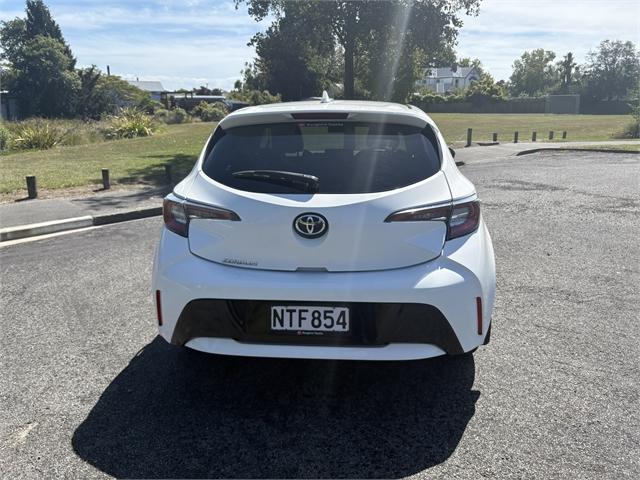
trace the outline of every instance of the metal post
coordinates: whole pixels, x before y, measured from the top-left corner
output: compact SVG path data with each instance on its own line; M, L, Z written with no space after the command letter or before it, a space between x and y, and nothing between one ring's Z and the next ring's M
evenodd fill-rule
M532 142L536 142L537 138L537 131L533 131L532 134Z
M166 181L168 184L172 184L173 178L173 165L171 164L165 164L165 173Z
M518 143L518 139L519 133L520 132L516 131L514 133L514 143Z
M493 142L497 142L498 140L498 133L493 133L492 136L492 140Z
M549 140L553 140L554 136L554 131L549 131Z
M29 199L33 199L37 198L37 188L36 177L34 176L26 176L26 182L27 186L28 196Z
M100 171L102 172L102 177L103 189L110 189L109 169L104 168Z
M562 138L562 139L566 139L567 137L567 131L563 131Z
M469 147L471 146L472 142L472 128L468 128L467 133L467 141L466 146Z

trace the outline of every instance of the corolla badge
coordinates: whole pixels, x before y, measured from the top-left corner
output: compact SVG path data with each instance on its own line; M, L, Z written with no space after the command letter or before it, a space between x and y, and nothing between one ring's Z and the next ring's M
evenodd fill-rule
M325 217L319 214L313 213L304 213L295 217L293 224L294 230L300 235L305 238L316 238L320 237L326 233L328 229L328 223Z

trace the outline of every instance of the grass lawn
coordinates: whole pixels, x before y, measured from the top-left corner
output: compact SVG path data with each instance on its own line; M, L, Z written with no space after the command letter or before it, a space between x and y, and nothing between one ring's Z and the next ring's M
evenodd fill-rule
M50 150L23 152L0 156L0 193L8 193L25 188L25 175L36 175L39 189L56 189L82 186L101 183L101 168L109 168L111 183L142 183L157 184L164 180L164 164L173 163L176 174L184 176L191 168L202 148L205 140L214 128L215 123L194 123L167 126L166 130L151 137L109 141L91 144L55 148Z
M205 140L214 128L215 123L195 123L167 126L166 130L151 137L103 142L99 143L55 148L51 150L14 153L0 156L0 194L14 194L25 189L25 175L36 175L39 190L61 189L101 183L101 168L109 168L112 184L134 184L138 183L159 184L164 181L164 164L172 163L177 176L184 175L189 171L201 149ZM632 120L632 116L553 115L535 114L432 114L433 118L439 126L448 143L465 142L467 128L474 128L474 141L489 141L492 133L497 132L499 141L512 141L514 130L520 131L520 141L530 141L532 130L538 130L538 141L546 140L549 130L556 130L556 140L564 129L568 131L568 141L588 141L611 140L613 134L622 130L623 126Z
M448 143L466 142L466 136L467 128L473 128L473 141L477 142L490 141L494 132L498 132L498 142L513 142L514 130L519 132L519 142L530 141L532 131L537 131L537 141L548 141L548 134L551 129L555 131L554 141L562 141L562 131L567 131L567 141L588 141L611 140L613 135L622 131L624 126L632 121L632 117L628 115L564 115L542 114L457 114L435 113L430 115L441 130Z

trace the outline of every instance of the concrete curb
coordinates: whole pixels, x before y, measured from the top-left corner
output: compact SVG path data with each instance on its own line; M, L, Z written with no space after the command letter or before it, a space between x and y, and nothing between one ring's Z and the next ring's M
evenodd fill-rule
M617 149L595 148L591 148L587 147L583 148L575 147L568 147L564 148L560 147L539 147L541 148L530 149L521 151L516 153L515 156L519 156L536 153L543 151L562 151L585 152L591 152L614 153L640 154L640 151L634 151Z
M0 242L25 238L72 230L94 226L104 225L138 219L162 215L162 207L149 207L151 208L136 209L123 212L104 214L93 216L85 216L12 227L4 228L0 229Z

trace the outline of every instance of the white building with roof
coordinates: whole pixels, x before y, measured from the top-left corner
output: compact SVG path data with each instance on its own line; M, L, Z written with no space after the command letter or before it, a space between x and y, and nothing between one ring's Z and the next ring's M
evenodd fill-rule
M474 67L455 67L433 68L429 68L425 69L423 78L416 82L416 86L425 87L430 89L439 94L443 94L457 90L461 90L466 88L473 82L479 80L480 76L480 72Z
M131 80L127 80L128 83L144 91L149 92L150 96L154 100L160 101L163 93L167 91L159 81L147 81Z

